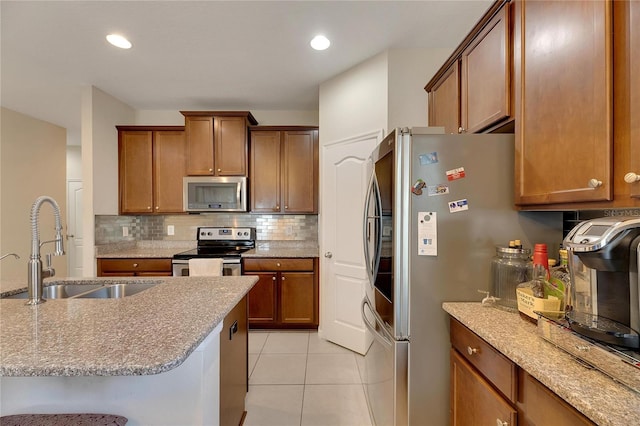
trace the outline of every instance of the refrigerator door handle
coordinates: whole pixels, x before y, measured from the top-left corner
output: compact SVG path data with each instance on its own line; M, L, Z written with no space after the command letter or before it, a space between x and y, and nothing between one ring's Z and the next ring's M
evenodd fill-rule
M373 309L370 304L369 300L365 297L361 304L361 309L363 321L366 326L376 339L377 339L382 343L388 346L393 346L393 336L387 331L383 322L378 315ZM380 328L376 329L376 325L372 324L367 317L365 311L365 307L370 311L373 316L375 321Z
M381 238L379 230L381 218L379 217L380 209L379 191L375 174L375 171L371 177L366 196L364 208L363 229L363 245L366 270L370 284L373 288L377 273L379 262L379 255L381 243ZM369 240L371 236L370 219L375 220L373 233L376 238L374 249L373 258L374 262L372 264L372 257L369 248ZM376 195L376 214L370 217L369 212L373 195Z

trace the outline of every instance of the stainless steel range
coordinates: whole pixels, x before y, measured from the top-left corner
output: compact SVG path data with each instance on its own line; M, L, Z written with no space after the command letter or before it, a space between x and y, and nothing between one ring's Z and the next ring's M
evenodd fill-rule
M189 259L196 258L219 258L223 259L223 275L241 275L241 254L251 249L255 248L255 240L256 232L255 228L247 227L240 228L218 227L198 227L197 236L197 248L174 255L172 260L173 270L173 276L189 276Z

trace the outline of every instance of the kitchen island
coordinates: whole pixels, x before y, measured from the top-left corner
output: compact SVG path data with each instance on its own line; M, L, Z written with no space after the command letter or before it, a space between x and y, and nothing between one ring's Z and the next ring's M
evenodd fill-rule
M478 303L444 303L443 307L446 312L505 356L510 360L596 424L600 425L625 426L640 423L640 395L598 371L587 367L565 352L545 340L538 334L536 326L520 318L518 314L493 307L486 307Z
M149 282L158 284L137 294L117 299L55 299L36 306L26 306L24 299L0 299L0 369L1 399L0 412L4 415L19 413L104 412L123 415L129 418L129 424L205 424L218 419L217 401L220 366L220 331L223 319L241 301L258 279L247 277L106 278L47 280L46 285L75 283L79 284ZM4 295L20 292L20 288L10 288L3 284Z

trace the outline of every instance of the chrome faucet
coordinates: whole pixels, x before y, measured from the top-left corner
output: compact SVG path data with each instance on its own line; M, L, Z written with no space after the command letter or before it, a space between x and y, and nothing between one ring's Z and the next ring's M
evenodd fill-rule
M9 256L14 256L16 260L17 259L20 259L19 255L18 255L15 253L10 253L0 256L0 260L1 260Z
M62 231L59 206L53 198L46 196L41 196L33 203L31 211L32 248L28 268L28 298L27 305L37 305L46 301L42 299L43 289L43 278L55 276L55 271L51 265L51 255L47 254L47 267L43 270L40 254L40 247L46 243L55 242L55 248L54 255L58 256L64 254ZM41 243L39 239L38 224L39 212L41 205L45 202L50 203L54 211L56 235L54 240L45 241Z

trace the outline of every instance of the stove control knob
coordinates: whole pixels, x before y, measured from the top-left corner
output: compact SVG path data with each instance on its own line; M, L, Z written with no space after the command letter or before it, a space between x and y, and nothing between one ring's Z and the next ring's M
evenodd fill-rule
M242 235L242 232L237 232L237 235L240 236Z
M208 237L209 236L212 236L212 232L207 232Z
M246 230L244 233L245 236L248 236L249 234Z

